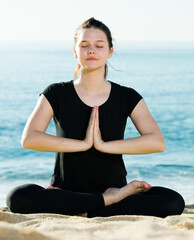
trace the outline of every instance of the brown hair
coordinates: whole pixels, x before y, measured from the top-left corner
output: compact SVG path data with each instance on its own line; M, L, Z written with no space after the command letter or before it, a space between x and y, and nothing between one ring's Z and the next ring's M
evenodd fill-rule
M91 27L99 29L103 31L107 37L108 43L110 48L113 46L112 39L113 41L111 33L108 27L100 21L97 20L93 17L87 20L78 27L75 34L74 39L75 45L78 40L79 31L82 29L93 28ZM74 72L74 76L76 80L78 73L78 72L81 66L78 64L75 69ZM104 76L105 80L108 73L108 67L106 63L105 66Z

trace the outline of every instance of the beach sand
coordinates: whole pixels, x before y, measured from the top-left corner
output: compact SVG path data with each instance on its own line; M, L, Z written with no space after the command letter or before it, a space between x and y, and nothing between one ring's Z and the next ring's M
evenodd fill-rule
M12 213L5 207L0 208L0 240L60 240L64 239L73 240L81 239L85 240L106 239L139 240L156 239L167 240L165 239L174 240L184 239L187 240L194 239L194 221L188 217L194 216L194 205L187 205L184 211L184 214L180 216L170 216L163 218L145 216L123 215L108 217L102 217L88 218L80 216L73 216L54 214L18 214Z

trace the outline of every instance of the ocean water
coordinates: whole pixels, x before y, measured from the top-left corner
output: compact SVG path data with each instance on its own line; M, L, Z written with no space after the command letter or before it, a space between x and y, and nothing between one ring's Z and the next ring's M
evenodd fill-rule
M186 204L194 203L194 87L194 43L116 43L114 56L108 61L109 73L107 79L136 89L144 98L153 116L163 132L166 142L166 152L146 155L123 155L124 161L128 172L127 176L128 182L134 179L145 180L153 186L163 186L176 190L184 197ZM46 88L50 83L73 80L73 72L77 63L74 57L71 44L63 42L41 42L37 43L29 42L0 42L0 49L0 206L4 206L7 193L14 187L20 184L33 183L44 186L49 184L55 161L55 153L39 152L22 148L20 142L23 129L28 118L36 105L40 92ZM129 118L124 138L131 138L139 135ZM46 132L51 134L55 134L54 124L52 120Z

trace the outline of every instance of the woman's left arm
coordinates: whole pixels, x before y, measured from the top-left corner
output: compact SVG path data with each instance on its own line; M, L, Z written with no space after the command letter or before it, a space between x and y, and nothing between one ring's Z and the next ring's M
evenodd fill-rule
M154 119L149 111L144 99L141 99L132 112L130 116L133 123L141 136L129 139L120 140L116 140L105 142L101 139L100 140L101 136L99 126L99 122L98 111L96 111L96 123L94 129L94 145L96 149L102 152L116 154L147 154L159 152L165 152L165 141L162 133L158 125Z

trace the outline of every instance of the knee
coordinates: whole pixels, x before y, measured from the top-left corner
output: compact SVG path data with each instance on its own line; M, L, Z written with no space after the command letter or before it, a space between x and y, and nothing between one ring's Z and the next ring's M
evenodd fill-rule
M8 194L6 198L6 204L8 208L9 208L11 212L20 213L21 213L21 208L22 204L21 199L22 201L22 189L21 191L20 187L15 187L17 188L12 189Z
M43 188L39 186L34 184L26 184L24 185L23 185L16 187L9 192L6 199L6 203L11 212L20 213L28 213L29 206L31 199L30 200L30 195L29 193L38 189L39 189Z
M178 215L182 214L183 211L185 207L185 202L183 198L179 193L175 192L173 195L173 196L170 200L169 198L169 202L166 206L166 216L173 215Z
M175 215L179 215L182 214L183 210L184 211L185 206L185 202L183 198L180 194L177 193L178 196L177 197L175 201L174 199L175 210L176 208Z

